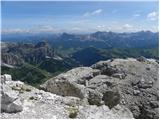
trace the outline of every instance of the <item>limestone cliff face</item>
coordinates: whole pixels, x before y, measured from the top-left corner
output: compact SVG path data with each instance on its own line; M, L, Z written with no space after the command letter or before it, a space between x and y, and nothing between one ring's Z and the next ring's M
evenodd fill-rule
M54 56L54 51L47 42L41 42L37 43L34 47L35 48L28 50L31 52L27 52L27 53L23 55L24 59L28 62L38 63L46 59L47 58L53 58Z
M15 55L11 53L2 53L2 57L1 55L2 59L2 63L15 66L19 66L23 64L24 60L23 62L23 59L22 59L16 55Z
M47 42L40 42L35 45L29 43L21 44L11 44L11 43L2 48L2 62L6 64L13 65L19 65L23 64L23 60L25 62L34 63L35 63L35 64L40 62L46 59L53 58L54 56L54 48L53 50Z

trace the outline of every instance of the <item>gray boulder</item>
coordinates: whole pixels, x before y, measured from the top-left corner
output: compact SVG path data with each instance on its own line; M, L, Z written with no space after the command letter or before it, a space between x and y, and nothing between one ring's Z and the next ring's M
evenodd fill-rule
M138 59L137 57L137 61L144 62L146 61L146 58L142 56L141 55Z
M21 99L17 99L12 102L7 104L3 103L1 105L2 108L1 109L2 112L12 113L21 112L23 110L22 103L20 100Z
M7 85L2 84L4 85L0 88L2 89L1 92L1 111L3 112L14 113L19 112L23 110L22 103L18 97L19 92L11 90L13 89Z
M90 105L98 105L98 106L102 104L103 104L102 98L103 96L103 94L95 90L89 89L87 89L87 96L88 94L87 98Z
M45 89L44 90L58 95L65 96L72 96L76 97L83 98L85 97L84 93L85 89L85 87L81 85L75 84L77 83L71 82L69 81L64 78L60 79L60 78L56 79L52 79L48 81L43 85L42 84L41 89Z
M3 84L7 81L11 81L12 79L11 75L7 74L3 74L5 75L1 75L1 83Z
M71 70L65 73L61 74L56 77L49 80L47 82L40 86L43 90L51 92L58 95L67 96L71 96L78 97L82 99L89 98L89 96L97 96L100 97L95 99L100 99L101 94L85 87L88 86L88 81L95 76L99 74L99 70L94 69L87 67L80 67Z

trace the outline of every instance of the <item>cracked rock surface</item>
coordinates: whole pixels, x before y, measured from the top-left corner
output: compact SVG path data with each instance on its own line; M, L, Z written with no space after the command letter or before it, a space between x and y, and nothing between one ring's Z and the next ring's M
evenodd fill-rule
M138 59L129 58L127 59L114 59L105 61L101 61L95 64L90 67L79 67L71 70L67 72L50 79L40 86L41 90L35 88L18 81L8 81L3 83L0 91L4 91L6 86L11 88L7 89L10 93L14 92L17 94L12 98L12 94L10 94L11 99L18 98L21 103L20 105L22 109L12 112L7 111L3 111L1 117L4 118L73 118L90 119L94 118L99 119L103 119L116 118L120 119L125 118L159 118L159 96L158 92L159 90L158 67L158 63L153 59L148 59L144 58ZM2 94L2 99L4 99L5 106L7 101ZM13 100L9 102L13 104Z
M124 106L130 110L135 118L159 118L159 111L158 113L159 105L159 97L158 90L159 92L158 67L158 63L153 59L139 58L137 59L129 58L127 59L114 59L105 61L101 61L95 64L90 67L79 67L71 70L65 73L59 75L49 80L41 86L41 88L52 93L61 95L66 96L73 96L78 97L85 103L83 104L95 105L99 106L104 105L108 106L111 109L119 104Z
M125 116L128 118L133 118L132 114L126 107L126 110L122 109L125 107L120 105L120 109L117 109L116 112L122 112L122 110L124 110L125 111L121 114L116 115L112 109L110 109L106 106L102 107L103 106L90 105L84 101L82 101L79 97L67 96L62 96L50 93L51 92L46 92L42 90L37 89L31 86L27 85L22 82L18 81L5 81L5 83L1 84L1 96L3 103L2 101L1 107L2 105L1 112L1 118L4 119L15 119L13 118L20 119L34 119L32 118L41 119L59 119L78 118L93 118L93 114L96 118L106 119L104 118L116 118L116 117L120 118L124 118ZM97 110L96 115L94 115L93 111ZM105 112L108 114L104 116ZM77 116L72 116L75 114Z

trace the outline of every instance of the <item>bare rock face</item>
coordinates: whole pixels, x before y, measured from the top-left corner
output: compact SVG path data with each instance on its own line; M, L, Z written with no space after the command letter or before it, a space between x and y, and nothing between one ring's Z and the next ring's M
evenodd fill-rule
M65 96L69 96L80 97L78 98L84 99L88 97L88 95L94 94L92 93L95 92L90 89L85 87L87 84L88 86L88 80L99 74L100 72L99 70L93 69L89 67L80 67L71 70L67 72L49 80L44 84L40 86L41 88L45 90L53 93L59 95ZM98 94L100 94L99 92Z
M1 84L3 84L7 81L11 81L12 79L11 75L7 74L3 74L5 75L1 75Z
M24 62L21 58L14 54L10 53L3 53L2 56L2 63L9 64L7 65L19 66L23 64Z
M119 79L111 77L104 75L100 75L100 70L96 69L93 69L89 67L80 67L71 70L47 81L45 84L41 85L41 88L49 92L53 92L52 93L64 96L71 96L78 97L84 101L85 101L85 104L88 103L91 105L97 105L99 106L104 104L110 107L111 108L119 104L120 100L120 95L117 88L115 87L116 83L117 80Z
M66 110L65 109L66 104L77 104L79 103L79 99L73 98L67 98L67 100L62 97L60 97L56 95L42 91L27 85L19 81L9 81L2 85L3 90L2 88L1 92L2 99L1 108L1 118L7 119L12 118L21 119L38 118L36 119L45 118L55 118L68 118L68 114Z
M40 42L35 45L30 43L19 44L17 43L3 43L7 45L3 45L2 50L2 62L4 66L8 66L11 65L17 67L15 66L20 66L24 64L24 62L35 63L39 63L43 61L43 60L50 59L50 58L53 59L55 55L54 49L52 48L51 47L46 41L42 41L44 42Z
M15 96L9 101L14 101L14 97L19 98L22 103L23 111L11 115L11 114L4 112L2 115L3 118L80 118L84 119L89 118L105 119L112 118L112 119L119 118L119 119L124 118L159 118L159 96L158 92L159 90L158 69L158 64L155 60L151 59L147 59L139 60L130 58L128 59L116 59L105 61L101 61L95 64L90 67L79 67L71 70L65 73L63 73L45 82L41 87L44 90L39 90L30 86L30 91L27 85L21 85L19 82L15 81L6 82L5 84L13 89L15 95L9 94L11 96Z
M113 108L110 110L107 106L103 105L98 107L96 105L90 106L89 105L84 107L79 108L79 113L77 117L77 118L86 119L96 119L94 118L99 119L118 119L116 118L123 119L128 119L126 118L131 119L133 117L132 114L129 109L128 109L123 106L118 105Z
M120 97L120 103L124 105L129 108L132 112L135 118L158 118L159 116L158 117L159 112L158 111L159 107L157 103L158 103L159 99L159 95L158 94L159 88L158 83L159 85L158 76L158 64L155 60L151 59L146 59L143 57L141 57L136 60L137 59L125 59L127 60L121 59L116 59L112 61L108 60L109 61L102 61L92 65L92 68L101 70L101 74L106 75L112 77L110 80L117 78L116 85L117 83L116 88L118 89ZM119 74L119 78L117 75L115 77L115 74ZM152 101L154 101L153 103L152 105Z
M8 86L6 82L10 82L11 80L11 76L7 74L6 74L2 76L1 77L1 81L3 81L1 87L1 111L4 112L12 113L21 112L23 109L22 104L19 98L18 99L18 94L20 94L16 91L13 91L11 87Z
M95 90L89 89L87 89L87 98L90 105L98 105L98 106L102 104L103 104L102 98L103 96L103 94Z
M55 119L82 118L100 118L98 119L107 118L133 118L132 113L126 108L122 105L118 107L117 106L112 109L111 110L108 106L102 105L103 106L92 105L88 105L88 103L78 97L68 96L62 97L64 96L58 96L58 95L43 91L27 85L22 82L18 81L5 81L5 83L1 86L6 89L1 89L2 97L2 108L3 110L1 114L1 118L6 119L15 119L13 118L20 119L31 119L35 118L40 119ZM94 90L90 89L87 91L91 98L92 98L96 101L91 101L94 102L99 102L99 98ZM100 100L102 96L100 94ZM88 97L87 95L86 98Z
M51 79L41 86L45 90L57 94L65 96L74 96L78 97L83 100L85 99L89 105L95 105L99 105L97 106L106 105L111 109L118 105L118 104L123 105L130 110L135 118L159 118L158 114L159 104L158 106L159 97L158 92L159 88L158 83L158 64L155 60L143 58L142 57L138 59L129 58L127 59L116 59L105 61L101 61L95 64L90 67L81 67L73 69L65 73L61 74L56 77ZM71 84L72 86L66 88L65 84Z
M51 92L58 95L65 96L71 96L83 98L84 97L82 92L83 88L82 87L77 85L78 84L71 83L71 82L64 79L62 80L59 81L59 80L48 81L46 85L40 87L47 91Z

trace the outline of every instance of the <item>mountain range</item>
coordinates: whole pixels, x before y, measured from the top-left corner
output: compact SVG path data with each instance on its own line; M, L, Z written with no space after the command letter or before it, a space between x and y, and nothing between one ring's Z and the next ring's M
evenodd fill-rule
M22 81L36 86L41 83L42 83L47 79L51 77L75 67L84 66L89 66L97 62L102 60L106 60L116 58L129 58L127 57L137 58L143 56L147 58L153 58L158 60L159 58L158 48L159 38L158 33L154 33L149 31L142 31L134 33L122 33L106 32L102 32L98 31L98 32L90 34L70 34L66 33L60 34L38 34L34 35L28 34L21 34L20 37L18 33L13 35L2 35L2 44L1 42L2 50L2 74L8 73L12 75L13 79L18 79Z
M93 46L97 48L115 48L113 47L123 48L127 47L128 48L133 48L152 47L157 47L159 42L158 39L159 39L158 32L145 31L141 31L132 33L122 33L108 32L104 32L98 31L98 32L87 34L71 34L67 33L57 34L30 34L24 33L22 34L18 33L12 34L2 34L2 41L23 42L31 42L35 43L41 41L45 39L47 39L47 41L51 43L56 47L62 46L67 48L72 47L76 48L79 47L86 47Z

